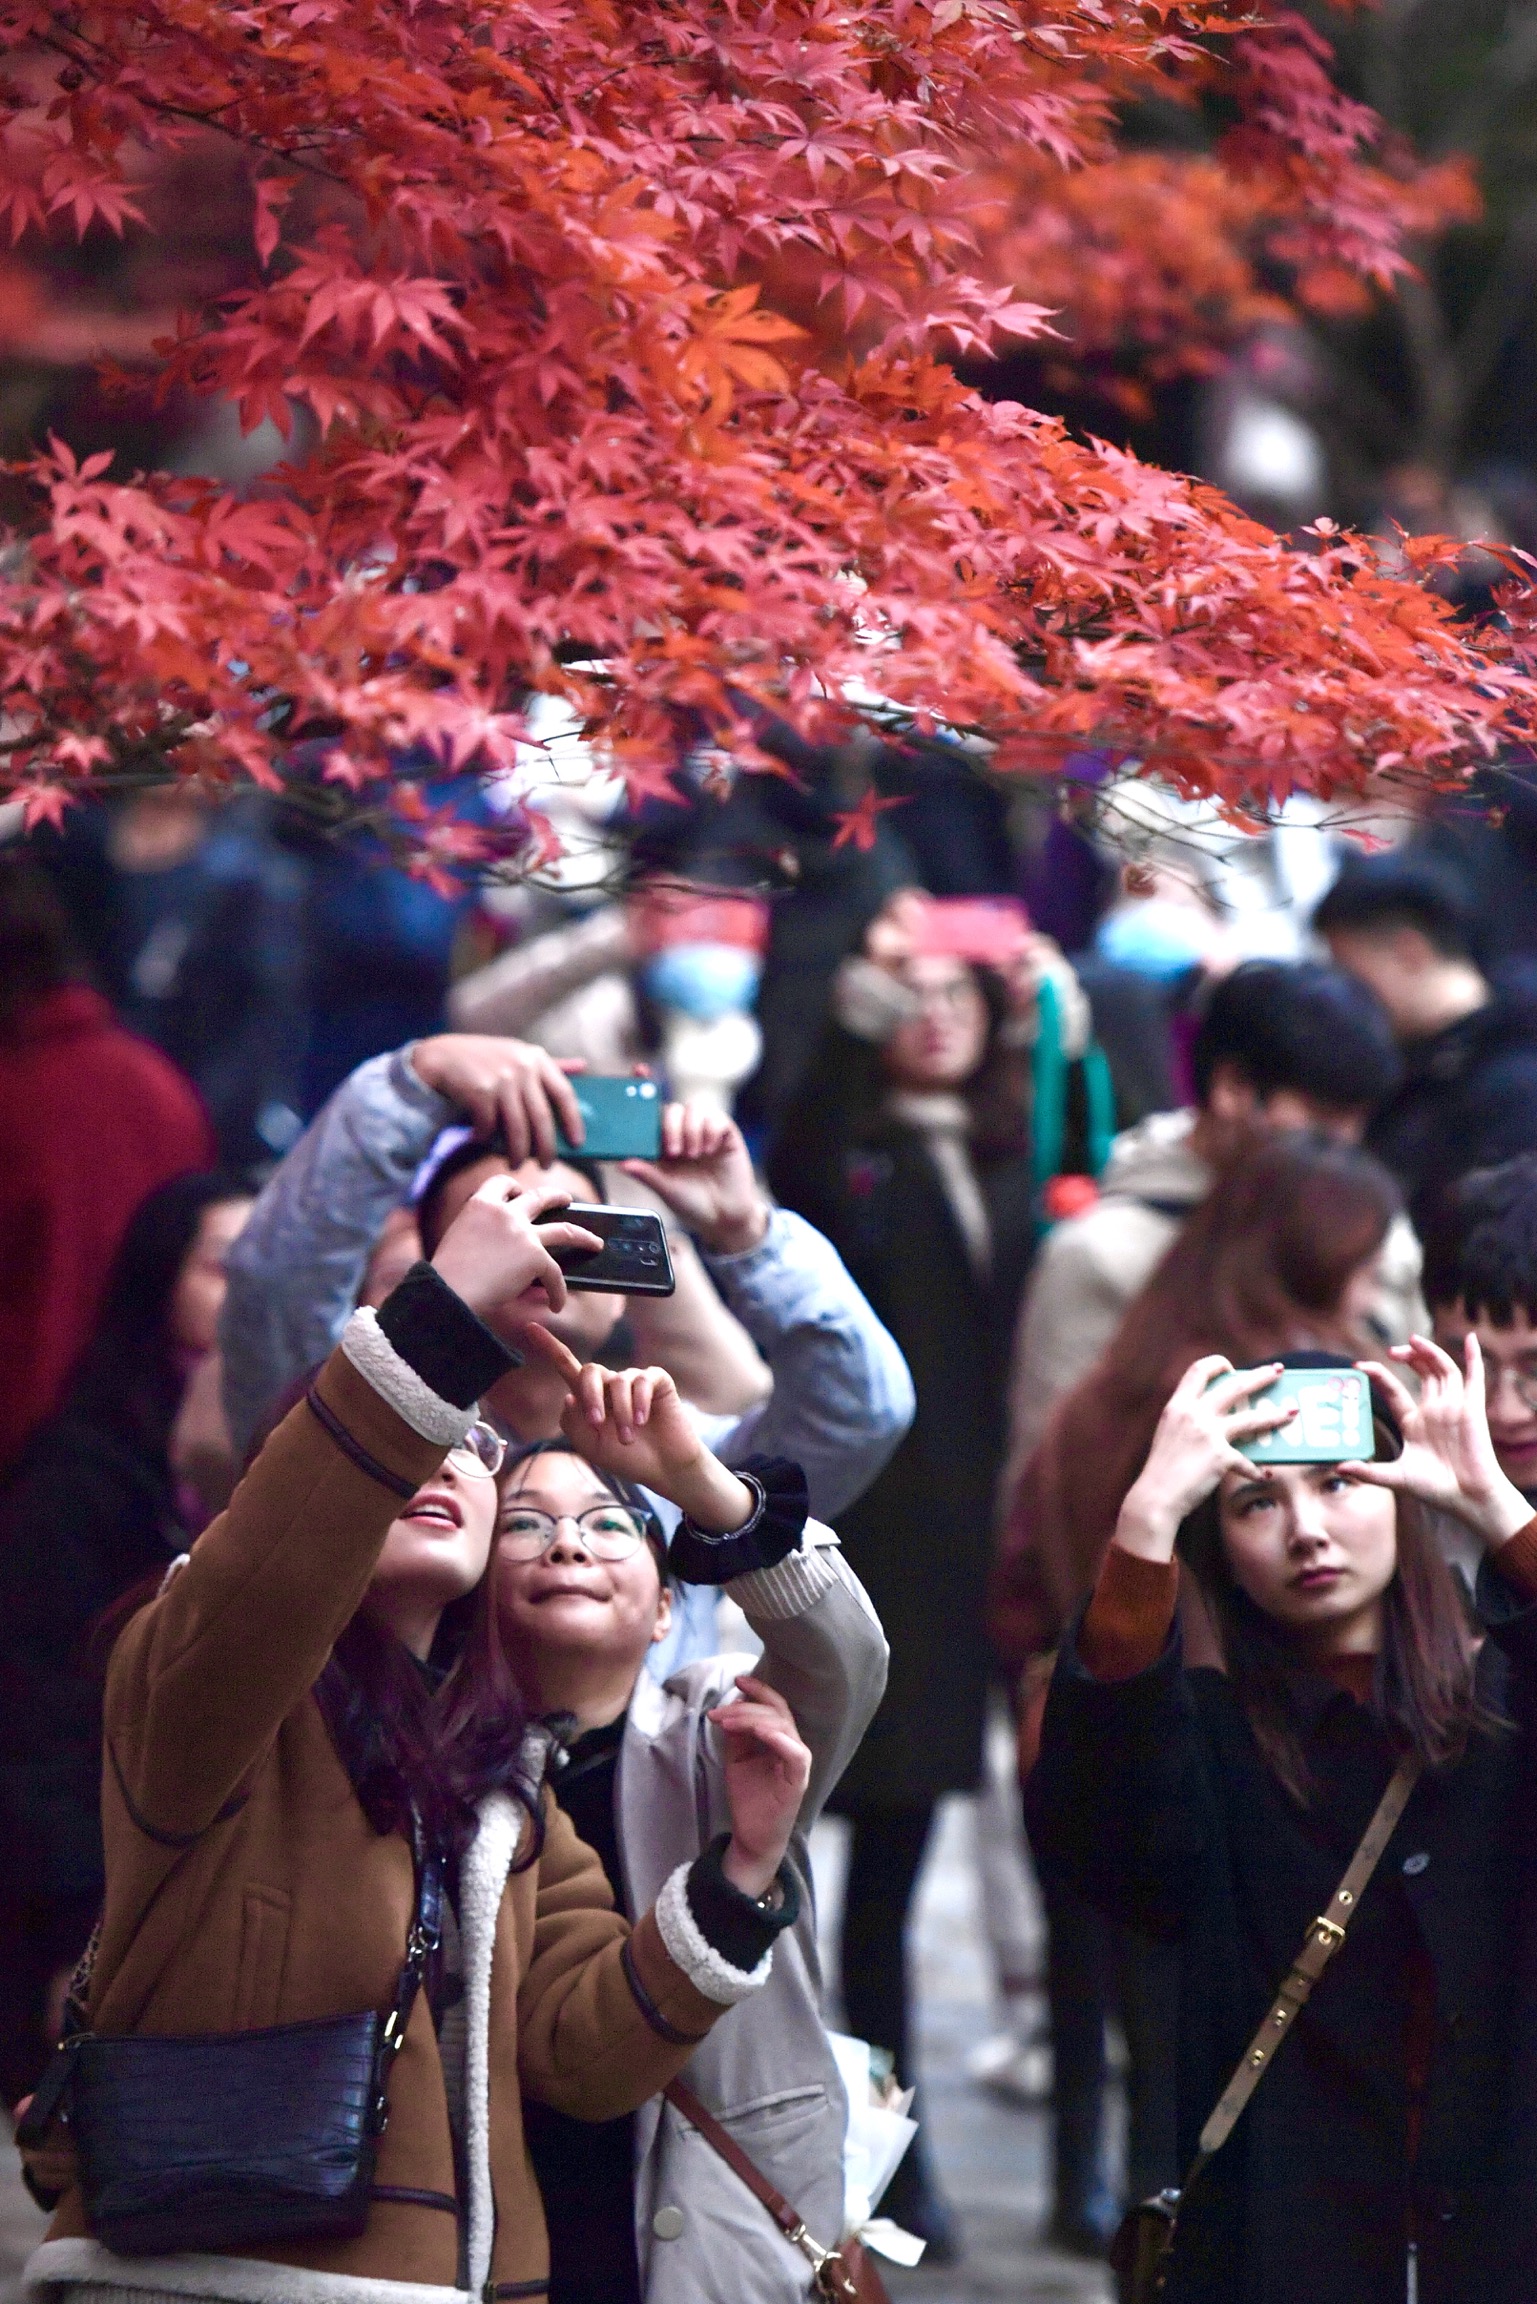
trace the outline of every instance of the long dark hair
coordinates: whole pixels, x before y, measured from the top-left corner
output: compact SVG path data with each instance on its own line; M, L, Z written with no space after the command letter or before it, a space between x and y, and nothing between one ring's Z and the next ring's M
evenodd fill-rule
M415 1816L429 1845L457 1861L475 1835L477 1805L490 1791L505 1790L524 1808L532 1825L512 1868L522 1871L538 1860L545 1835L538 1785L527 1780L522 1766L527 1714L498 1632L490 1574L443 1611L430 1660L425 1666L362 1604L342 1630L313 1690L339 1760L374 1830L410 1836ZM94 1646L103 1673L113 1645L135 1613L154 1599L163 1582L163 1571L132 1589L102 1617ZM298 1412L318 1368L294 1380L269 1410L246 1452L246 1474L289 1414Z
M1375 1665L1371 1709L1397 1750L1414 1753L1428 1771L1443 1770L1460 1760L1474 1731L1495 1732L1504 1724L1480 1699L1475 1684L1476 1646L1465 1605L1438 1545L1425 1508L1415 1498L1399 1495L1396 1502L1397 1568L1384 1597L1384 1637ZM1226 1669L1267 1764L1296 1803L1308 1807L1317 1793L1289 1696L1304 1660L1292 1635L1253 1601L1237 1583L1221 1533L1220 1497L1215 1493L1183 1522L1177 1544L1214 1619L1222 1644ZM1376 1420L1378 1456L1396 1454L1400 1443L1393 1427L1380 1415Z
M423 1667L391 1632L371 1618L366 1601L342 1632L314 1688L332 1740L363 1810L377 1833L410 1832L414 1810L428 1843L457 1860L475 1837L478 1803L492 1791L504 1790L523 1807L531 1822L513 1869L524 1869L536 1861L543 1844L543 1816L537 1786L523 1774L523 1751L527 1714L499 1637L489 1574L473 1591L445 1609L430 1664Z
M780 1199L836 1238L840 1236L845 1157L851 1150L878 1142L892 1127L885 1108L892 1084L883 1064L881 1048L829 1021L810 1065L771 1144L767 1164L768 1181ZM987 1028L983 1052L975 1070L957 1091L970 1112L972 1151L980 1161L1024 1154L1030 1144L1030 1078L1027 1055L1004 1032L1012 1011L1002 977L984 965L968 964L986 1008Z
M1128 1312L1099 1366L1120 1401L1161 1404L1191 1359L1219 1349L1242 1367L1300 1347L1324 1347L1351 1355L1369 1340L1350 1331L1340 1305L1349 1279L1380 1249L1402 1201L1392 1177L1370 1153L1306 1131L1242 1140Z
M207 1210L216 1204L249 1198L249 1188L231 1175L202 1171L177 1177L149 1195L131 1219L114 1263L100 1320L69 1391L68 1406L119 1435L138 1455L162 1467L187 1376L170 1332L170 1311L175 1288Z

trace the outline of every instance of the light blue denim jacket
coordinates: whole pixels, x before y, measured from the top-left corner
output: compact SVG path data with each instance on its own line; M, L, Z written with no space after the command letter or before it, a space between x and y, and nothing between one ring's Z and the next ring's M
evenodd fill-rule
M391 1211L404 1202L439 1133L462 1115L417 1078L406 1049L366 1061L335 1092L265 1186L229 1259L229 1287L220 1327L225 1409L238 1457L281 1392L333 1350L356 1303L370 1253ZM741 1255L704 1258L724 1301L750 1334L774 1376L771 1398L739 1418L702 1417L707 1443L729 1464L755 1452L785 1456L803 1465L814 1517L830 1522L869 1485L894 1453L914 1417L914 1390L904 1358L828 1241L800 1217L775 1208L763 1242ZM714 1591L685 1587L672 1636L648 1660L658 1679L716 1648ZM676 1521L675 1507L656 1499L665 1526Z

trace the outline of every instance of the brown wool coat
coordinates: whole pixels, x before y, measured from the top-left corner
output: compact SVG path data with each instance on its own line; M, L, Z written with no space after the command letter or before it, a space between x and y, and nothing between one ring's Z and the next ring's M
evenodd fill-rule
M372 1832L338 1760L310 1689L363 1595L400 1500L350 1461L302 1403L275 1432L224 1513L197 1542L189 1561L119 1639L107 1680L103 1810L108 1892L89 2013L99 2033L182 2034L262 2027L389 2006L413 1906L413 1863L405 1840ZM637 2107L663 2087L724 2010L699 1992L668 1954L650 1912L633 1928L616 1912L598 1860L546 1796L547 1838L538 1864L508 1876L496 1914L490 1981L488 2122L494 2237L487 2286L541 2287L549 2270L542 2206L522 2142L523 2091L577 2116L603 2120ZM375 2177L378 2184L453 2194L454 2170L444 2085L430 2009L420 1996L390 2082L391 2114ZM261 2252L266 2260L342 2274L450 2286L456 2282L456 2223L433 2208L378 2202L358 2240ZM338 1352L319 1378L326 1404L368 1452L404 1478L425 1482L445 1452L416 1435ZM644 1991L682 2043L663 2038L644 2015L620 1960L625 1938ZM61 2202L49 2238L85 2234L79 2191Z

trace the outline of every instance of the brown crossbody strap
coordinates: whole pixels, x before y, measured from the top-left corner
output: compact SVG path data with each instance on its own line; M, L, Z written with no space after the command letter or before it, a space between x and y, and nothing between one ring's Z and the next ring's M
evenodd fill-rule
M666 2099L700 2134L770 2214L786 2238L801 2249L813 2268L822 2297L854 2299L859 2294L855 2282L848 2276L839 2250L820 2248L794 2207L758 2168L723 2124L713 2115L683 2079L674 2079L663 2092Z
M1408 1754L1399 1763L1325 1913L1315 1920L1277 1995L1201 2133L1198 2153L1186 2179L1186 2190L1207 2161L1225 2144L1260 2080L1328 1964L1343 1943L1349 1923L1399 1821L1421 1773L1421 1761Z

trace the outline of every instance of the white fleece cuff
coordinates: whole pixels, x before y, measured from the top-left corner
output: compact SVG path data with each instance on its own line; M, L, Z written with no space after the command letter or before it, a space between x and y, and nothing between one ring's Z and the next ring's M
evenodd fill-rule
M464 1409L442 1399L398 1353L378 1325L374 1309L365 1306L352 1314L340 1340L345 1357L372 1387L420 1437L447 1448L463 1440L478 1415L476 1403Z
M657 1925L668 1954L703 1996L723 2007L735 2006L767 1983L772 1964L772 1946L752 1971L739 1970L709 1943L699 1928L688 1901L686 1884L690 1865L681 1863L666 1879L654 1905Z

